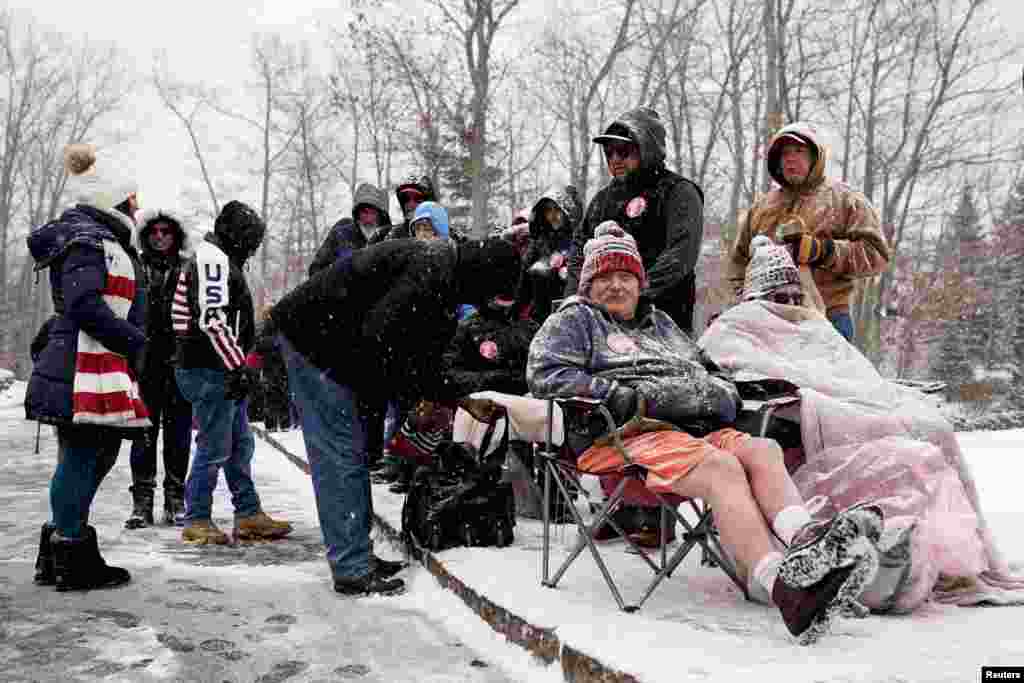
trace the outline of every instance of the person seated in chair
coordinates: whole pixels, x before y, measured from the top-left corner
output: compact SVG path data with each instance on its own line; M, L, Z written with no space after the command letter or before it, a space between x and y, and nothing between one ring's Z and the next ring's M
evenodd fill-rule
M724 548L736 561L754 599L776 604L789 631L804 645L813 642L826 632L831 620L851 605L878 570L877 544L884 516L877 506L859 504L842 511L825 523L815 525L785 466L778 444L722 426L700 437L679 429L625 432L624 445L634 462L646 470L646 487L654 491L701 499L711 506ZM638 415L682 426L698 422L728 425L736 416L739 398L734 385L707 372L696 344L666 314L640 297L648 279L635 240L611 220L597 226L594 237L585 244L583 266L576 296L568 297L543 325L531 344L526 379L536 397L584 397L602 400L620 425L643 423ZM617 449L576 444L582 452L577 462L581 470L604 471L624 465ZM777 549L775 536L788 546L784 554Z
M792 476L804 498L825 501L822 511L846 505L857 491L871 490L887 519L880 547L883 569L860 600L874 611L909 612L929 600L963 605L1024 603L1024 572L1010 564L997 547L981 509L978 491L951 424L918 391L889 381L806 300L798 270L786 246L774 245L767 236L756 236L751 243L751 256L739 304L723 312L701 337L697 344L717 365L745 380L783 380L799 388L803 463Z

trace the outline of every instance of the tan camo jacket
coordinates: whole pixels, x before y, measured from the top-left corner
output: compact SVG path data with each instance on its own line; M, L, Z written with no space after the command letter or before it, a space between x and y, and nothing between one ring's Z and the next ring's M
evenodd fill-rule
M879 215L864 195L851 189L844 183L824 177L828 150L820 144L813 128L807 124L795 123L779 129L769 146L768 170L780 186L760 196L740 222L739 233L726 261L725 276L737 294L742 289L746 267L750 260L749 245L755 235L766 234L774 240L776 226L799 219L807 233L834 240L834 251L828 262L810 269L827 314L848 309L856 279L876 275L886 270L890 256L888 245L881 232ZM817 159L805 183L798 187L788 184L782 175L780 159L781 151L780 137L788 133L795 133L817 149ZM807 291L807 300L813 302L820 298Z

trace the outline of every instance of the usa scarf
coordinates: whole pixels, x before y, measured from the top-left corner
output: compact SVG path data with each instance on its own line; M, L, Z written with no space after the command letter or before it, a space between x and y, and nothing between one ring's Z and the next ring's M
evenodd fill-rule
M125 356L112 352L91 336L80 330L77 341L76 367L73 386L73 422L77 424L89 424L128 428L142 428L151 426L148 410L142 401L137 381L129 367ZM114 240L102 240L107 268L106 282L102 295L104 301L118 318L126 319L134 298L136 286L133 262L125 250Z

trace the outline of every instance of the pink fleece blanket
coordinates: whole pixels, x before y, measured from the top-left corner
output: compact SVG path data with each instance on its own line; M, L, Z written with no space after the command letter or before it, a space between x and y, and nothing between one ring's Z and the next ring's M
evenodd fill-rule
M917 524L913 551L918 586L941 574L930 595L934 600L957 604L1024 604L1024 571L1018 563L1009 564L997 547L986 522L975 482L952 428L924 394L885 380L858 350L842 338L822 315L806 309L760 301L743 303L723 313L697 342L713 361L744 379L769 378L786 379L801 388L801 430L807 463L794 478L809 503L841 507L863 499L878 499L894 524L912 518ZM904 609L928 596L905 595Z

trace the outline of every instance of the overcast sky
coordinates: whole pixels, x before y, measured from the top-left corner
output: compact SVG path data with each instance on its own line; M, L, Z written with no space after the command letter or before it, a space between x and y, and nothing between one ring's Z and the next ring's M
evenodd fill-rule
M343 26L350 17L350 0L166 0L161 2L112 0L0 0L0 6L31 14L40 25L73 37L88 36L91 40L112 42L133 61L140 82L149 77L155 52L166 50L171 71L181 80L198 81L240 92L243 81L249 77L250 37L255 32L279 31L289 40L307 39L315 45L326 35L325 26ZM144 87L132 102L124 129L140 131L136 141L122 146L118 153L134 170L140 186L141 199L146 206L182 208L180 193L192 168L188 140L177 121L164 110L150 87ZM1004 25L1020 41L1024 42L1024 0L989 0L1002 17ZM405 10L416 13L423 4L417 0L399 0ZM1019 74L1022 64L1007 64L1006 69ZM577 4L585 4L588 0L572 0Z

